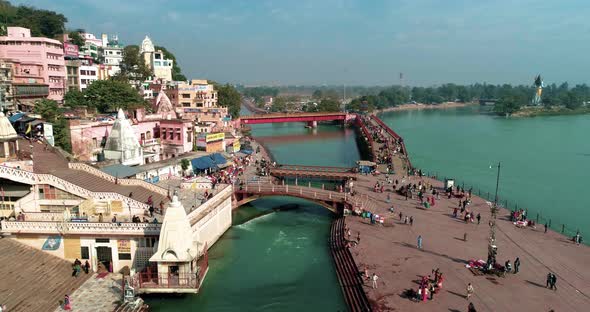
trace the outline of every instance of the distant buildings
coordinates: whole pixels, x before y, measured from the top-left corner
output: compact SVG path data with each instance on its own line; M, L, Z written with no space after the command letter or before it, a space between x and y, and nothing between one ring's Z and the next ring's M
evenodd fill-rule
M27 111L32 109L34 101L46 97L53 100L62 101L66 88L66 70L62 43L57 40L40 37L31 37L30 29L19 27L8 27L6 36L0 36L0 59L6 64L11 62L12 74L12 98L18 109Z

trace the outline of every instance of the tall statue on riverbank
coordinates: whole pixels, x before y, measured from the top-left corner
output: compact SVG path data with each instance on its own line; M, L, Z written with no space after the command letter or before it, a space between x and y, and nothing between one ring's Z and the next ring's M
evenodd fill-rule
M536 87L535 94L532 100L532 105L536 105L536 106L541 104L541 98L544 85L544 83L540 75L535 76L534 85Z

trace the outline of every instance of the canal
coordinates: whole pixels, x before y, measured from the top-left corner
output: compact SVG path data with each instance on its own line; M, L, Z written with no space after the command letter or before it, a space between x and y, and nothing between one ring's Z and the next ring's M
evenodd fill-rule
M145 300L155 311L347 311L327 244L333 214L326 209L309 201L288 197L271 197L260 199L242 207L233 213L233 225L209 251L210 269L201 292L197 295L158 297L150 297ZM279 163L314 165L351 166L359 157L354 131L335 125L322 125L313 130L304 128L304 124L294 123L290 124L265 124L253 126L252 135L263 142ZM273 208L278 208L284 206L295 209L273 212Z
M452 177L467 188L472 187L493 200L496 182L497 163L501 162L499 193L500 202L512 209L516 207L528 209L528 218L536 219L538 212L540 223L551 220L552 228L559 232L565 224L565 234L573 236L579 228L586 237L586 243L590 237L590 201L583 191L590 172L590 115L536 117L532 118L506 118L483 114L480 106L454 109L390 112L379 115L381 119L404 138L413 165L428 172L436 173L439 178Z

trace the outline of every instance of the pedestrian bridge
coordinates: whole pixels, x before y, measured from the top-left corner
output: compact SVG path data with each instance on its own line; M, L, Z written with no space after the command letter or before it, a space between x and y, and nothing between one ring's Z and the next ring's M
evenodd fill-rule
M340 121L345 122L356 118L356 115L343 112L315 112L311 113L285 113L265 114L261 114L245 116L240 116L240 123L243 125L257 124L272 123L301 122L316 123L320 121Z
M310 200L339 215L343 213L344 209L356 210L357 209L372 209L376 205L366 196L358 195L354 196L344 193L332 191L311 187L287 185L279 185L267 183L249 182L242 185L234 187L234 198L232 205L234 209L260 198L271 196L290 196Z
M307 178L316 178L334 180L341 180L356 179L357 175L355 168L343 167L319 166L291 165L278 165L270 169L270 175L277 177L284 177Z

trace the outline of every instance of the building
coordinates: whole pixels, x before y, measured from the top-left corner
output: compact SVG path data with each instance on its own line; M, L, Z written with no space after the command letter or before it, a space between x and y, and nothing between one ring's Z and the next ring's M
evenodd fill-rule
M165 91L175 105L177 113L182 115L184 118L191 119L198 123L203 123L221 126L223 122L228 120L228 112L227 108L218 106L218 95L212 84L209 84L207 80L192 80L189 82L179 82Z
M16 158L19 149L18 144L18 136L15 130L8 119L1 110L0 113L0 159L5 161L11 158Z
M115 160L124 165L144 165L143 150L132 128L129 120L125 116L124 112L120 109L119 109L117 117L108 136L103 150L105 158L108 160Z
M81 62L78 60L67 60L65 61L66 67L66 85L67 91L76 90L81 90L80 85L80 70Z
M150 38L146 36L143 41L140 49L140 53L146 65L154 74L156 78L162 79L168 81L172 81L172 74L173 60L165 59L164 54L161 50L156 51L154 46Z
M161 105L157 114L146 115L144 109L138 109L131 113L132 118L128 119L132 132L142 149L143 157L143 163L151 163L170 158L192 151L194 138L190 133L194 132L191 120L179 120L169 112L169 106ZM108 139L113 130L115 120L111 118L95 118L93 119L84 119L70 120L69 129L73 155L83 161L99 161Z
M8 27L7 32L7 36L0 36L0 59L9 60L13 63L13 97L20 109L27 110L31 110L35 99L46 97L61 102L65 93L66 87L66 72L63 47L62 43L57 40L41 37L31 37L30 29L19 27ZM22 106L29 106L28 109Z
M12 84L13 80L12 75L13 67L13 63L7 60L0 60L0 112L7 110L14 110L12 91Z
M109 77L111 77L115 75L120 72L120 65L118 65L122 62L123 56L123 48L119 46L104 46L103 49L103 58L104 60L103 65L107 67Z
M93 82L99 79L98 73L99 71L98 65L92 64L92 62L83 62L81 66L80 64L79 71L79 81L80 91L81 91L85 89Z

